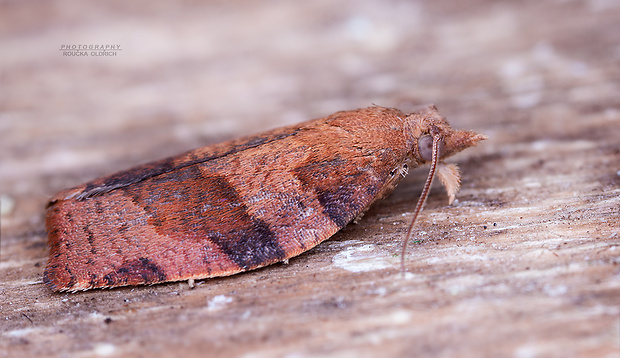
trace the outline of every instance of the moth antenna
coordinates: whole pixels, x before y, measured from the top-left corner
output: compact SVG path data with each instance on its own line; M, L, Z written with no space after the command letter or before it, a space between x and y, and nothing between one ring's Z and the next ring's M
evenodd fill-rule
M401 272L405 273L405 254L407 245L411 237L416 220L424 205L428 196L436 172L438 161L439 144L441 139L439 132L433 127L432 134L433 141L432 146L432 158L429 173L418 201L415 208L413 216L403 243L401 257Z

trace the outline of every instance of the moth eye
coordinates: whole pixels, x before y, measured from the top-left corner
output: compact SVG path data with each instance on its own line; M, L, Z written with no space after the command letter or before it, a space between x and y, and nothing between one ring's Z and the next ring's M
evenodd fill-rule
M425 135L420 137L418 141L418 148L421 158L425 161L431 161L432 157L433 137L430 135ZM439 139L438 148L438 158L442 158L444 150L445 145L443 139Z
M427 161L431 161L432 159L432 148L433 140L432 136L428 135L423 135L425 136L420 137L418 141L418 148L420 156L423 160Z

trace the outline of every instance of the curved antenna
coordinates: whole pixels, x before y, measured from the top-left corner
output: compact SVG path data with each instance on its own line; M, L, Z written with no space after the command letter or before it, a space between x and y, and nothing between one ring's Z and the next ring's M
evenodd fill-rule
M416 220L424 205L428 196L436 171L438 160L439 143L441 139L439 132L436 128L433 128L432 133L433 142L432 147L432 156L429 174L428 175L421 194L414 211L413 217L408 229L402 248L401 259L401 272L405 273L405 254L407 245L410 240Z

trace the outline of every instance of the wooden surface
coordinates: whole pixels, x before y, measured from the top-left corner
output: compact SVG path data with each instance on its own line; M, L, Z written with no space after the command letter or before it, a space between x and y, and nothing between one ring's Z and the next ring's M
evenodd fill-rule
M222 2L81 2L61 1L0 2L0 189L2 193L0 287L0 357L69 356L82 357L117 356L360 357L391 356L619 357L620 341L620 3L614 0L497 2L493 1L400 1ZM201 281L193 290L183 283L66 294L51 293L40 281L47 256L43 217L45 201L57 191L118 170L200 146L372 103L406 109L433 102L454 126L486 133L490 139L454 158L463 171L463 187L452 207L439 186L434 188L422 216L415 241L408 249L406 276L398 272L401 241L426 174L425 169L413 172L391 196L371 209L359 224L351 225L311 251L282 264L231 277ZM122 49L113 57L66 57L58 50L62 44L120 44Z

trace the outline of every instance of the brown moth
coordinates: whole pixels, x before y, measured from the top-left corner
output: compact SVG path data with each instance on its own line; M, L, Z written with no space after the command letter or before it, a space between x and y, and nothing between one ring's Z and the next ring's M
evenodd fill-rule
M138 166L58 193L47 204L46 225L50 254L43 281L54 291L72 291L224 276L258 268L297 256L327 239L350 222L361 217L371 204L387 196L412 168L431 162L432 168L407 235L408 240L417 216L422 207L435 172L445 186L452 202L459 187L459 172L455 164L443 164L442 160L484 139L484 135L452 129L432 105L419 112L406 114L396 109L375 106L369 108L339 112L327 117L273 130L257 135L197 149L172 157Z

